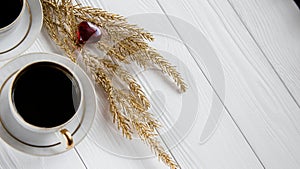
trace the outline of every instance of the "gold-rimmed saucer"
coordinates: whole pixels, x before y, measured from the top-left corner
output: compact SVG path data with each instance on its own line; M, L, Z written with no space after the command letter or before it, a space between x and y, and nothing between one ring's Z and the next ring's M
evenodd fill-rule
M74 146L80 143L87 134L92 125L95 114L97 110L96 104L96 98L94 89L93 84L89 78L86 74L78 65L74 64L71 60L66 57L60 55L47 53L29 53L20 56L11 60L4 65L0 69L0 110L0 138L11 147L17 150L28 154L40 156L47 156L59 154L68 151L65 147L61 145L61 142L50 144L45 145L41 145L29 144L20 140L17 135L10 133L6 127L2 117L4 117L6 113L10 113L10 110L8 108L8 102L6 90L8 82L9 82L16 72L29 63L33 62L44 61L53 61L64 64L70 68L76 75L81 80L83 93L83 98L85 98L83 102L84 107L84 111L81 118L76 117L80 124L70 133L74 141Z

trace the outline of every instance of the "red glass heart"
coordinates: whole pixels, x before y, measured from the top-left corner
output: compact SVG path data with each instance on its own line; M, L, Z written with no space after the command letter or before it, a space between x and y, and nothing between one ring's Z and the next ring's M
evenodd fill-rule
M92 43L98 42L101 38L102 34L100 28L99 28L95 25L89 22L83 21L78 26L77 35L77 39L79 44Z

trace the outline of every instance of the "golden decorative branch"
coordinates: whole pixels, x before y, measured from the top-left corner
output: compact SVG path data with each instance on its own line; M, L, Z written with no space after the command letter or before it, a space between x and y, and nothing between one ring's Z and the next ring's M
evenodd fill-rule
M186 85L180 75L173 66L154 49L148 45L147 41L154 41L153 36L145 30L134 25L129 24L123 16L107 12L101 9L90 7L84 7L79 4L73 5L71 0L42 0L44 16L44 25L53 41L59 46L72 61L76 62L80 59L84 66L88 71L95 82L98 85L106 92L113 120L116 124L118 129L122 131L124 137L131 139L134 132L138 134L142 141L146 142L160 160L161 160L172 169L178 168L178 166L160 144L157 131L161 125L159 123L148 110L150 106L150 102L143 91L141 87L133 76L120 65L125 64L129 64L134 62L142 68L146 68L150 66L155 66L173 79L181 91L186 91ZM86 21L98 26L103 34L100 41L95 44L96 49L105 54L101 56L93 54L80 43L77 36L78 26L82 21ZM115 76L125 88L121 88L113 85L112 81Z

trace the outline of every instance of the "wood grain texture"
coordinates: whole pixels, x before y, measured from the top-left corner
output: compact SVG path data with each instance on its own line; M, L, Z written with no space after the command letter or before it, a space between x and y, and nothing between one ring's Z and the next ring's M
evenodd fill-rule
M292 98L279 78L259 48L253 41L230 6L226 1L219 0L199 1L194 0L182 1L173 1L173 6L165 1L159 1L165 10L167 14L179 17L189 22L203 31L209 40L214 46L223 65L226 81L226 98L223 100L230 113L239 126L263 164L267 168L299 168L300 147L299 143L300 139L299 132L299 108ZM263 14L256 17L264 18ZM244 8L245 16L247 10ZM252 9L253 7L247 6ZM181 11L179 15L178 11Z
M271 64L295 99L299 107L300 99L300 76L299 78L300 68L299 66L300 62L300 47L299 49L300 41L300 11L293 0L272 0L250 1L245 1L229 0L231 5L252 37L256 44L260 47L261 51Z
M195 93L199 100L194 106L199 108L199 114L193 123L194 125L187 135L179 144L171 145L177 139L179 134L175 132L168 133L168 131L176 121L176 117L179 113L176 109L180 103L180 95L169 86L164 80L165 76L161 76L153 71L143 72L140 78L143 88L146 88L153 104L152 109L155 114L159 115L163 112L160 118L166 128L162 133L166 133L163 138L169 147L173 147L171 151L178 161L182 168L247 168L262 168L259 162L230 117L227 113L223 113L218 128L210 139L205 143L200 144L200 136L210 112L212 101L215 95L212 89L201 72L198 66L189 53L185 45L162 35L156 35L156 41L152 45L161 50L169 52L180 60L169 58L171 62L178 66L180 70L191 83L191 78L196 82L192 82L190 90ZM132 141L128 141L119 136L118 132L111 123L109 116L107 103L104 95L100 92L100 111L97 115L96 120L87 139L77 147L88 168L95 168L102 166L105 168L119 168L121 165L124 168L168 168L157 162L156 158L152 156L147 147L137 140ZM130 0L125 2L119 1L87 1L82 4L91 6L102 7L106 10L122 14L130 18L132 15L150 13L155 13L162 14L162 11L158 4L146 1ZM136 24L147 28L148 23L154 23L153 20L144 21L138 20ZM180 39L170 24L168 24L167 30L172 32L176 39ZM182 66L180 62L181 62L189 68ZM183 123L192 123L188 120ZM181 132L178 127L176 131ZM169 23L166 17L165 22Z
M155 1L137 0L118 1L96 0L76 0L84 5L88 5L98 7L127 16L131 21L154 32L163 26L168 35L159 33L155 34L156 40L152 45L160 50L173 63L177 66L189 83L190 87L187 94L179 94L165 76L155 70L141 71L136 75L150 98L153 105L151 111L164 123L164 129L160 130L164 142L178 161L182 168L195 169L205 168L210 169L249 169L264 168L293 169L300 168L300 126L299 122L300 118L299 106L295 103L300 99L299 84L300 80L298 76L299 52L299 12L291 1L271 0L251 1L225 0L159 0ZM154 157L145 144L136 139L129 141L123 138L111 122L108 106L105 95L100 88L98 92L99 98L99 109L91 130L86 138L75 149L60 155L48 157L36 157L21 153L13 149L0 140L0 169L29 168L37 169L72 168L78 169L85 168L93 169L104 168L112 169L119 168L141 169L156 168L167 168ZM200 56L194 53L195 50L189 48L189 43L193 43L194 34L189 35L173 17L165 17L159 25L153 20L143 20L137 19L140 14L153 14L161 16L171 15L186 21L204 34L212 46L222 67L224 73L225 87L214 81L204 57L211 56L207 49L199 43L199 47L203 52ZM61 50L53 44L43 29L37 40L25 53L34 52L50 52L62 54ZM210 119L214 121L213 132L205 141L200 141ZM212 107L221 106L220 116L211 116ZM183 99L195 105L184 110ZM186 119L180 116L182 109ZM224 89L226 93L223 99L222 94ZM6 63L1 61L0 67Z

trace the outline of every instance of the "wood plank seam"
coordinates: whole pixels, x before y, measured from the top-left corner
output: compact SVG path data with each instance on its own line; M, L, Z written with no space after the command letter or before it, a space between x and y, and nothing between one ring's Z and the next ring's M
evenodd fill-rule
M75 151L78 156L80 160L83 164L85 168L85 169L89 169L88 168L83 159L78 151L76 147L74 147Z
M265 58L268 64L271 66L272 70L278 78L283 85L289 95L296 104L298 108L300 108L299 104L295 97L282 78L270 60L264 50L263 50L258 42L251 31L249 29L247 25L242 18L230 0L227 0L228 3L236 15L251 38L255 44L258 49ZM231 31L229 30L224 22L224 18L218 13L214 6L211 2L211 0L206 0L210 3L209 4L216 14L217 14L229 35L233 38L232 39L236 44L242 53L244 53L244 52L233 36Z
M213 89L214 95L215 93L221 103L224 107L226 111L226 112L232 120L235 125L236 126L238 130L241 134L246 142L249 146L251 150L254 154L257 159L262 167L265 168L265 166L260 158L249 141L240 127L237 123L236 121L221 98L220 98L219 94L216 90L214 86L211 82L207 76L204 72L200 65L196 60L195 57L190 50L187 45L182 38L180 33L175 26L165 10L158 0L156 0L157 3L163 12L166 16L168 20L176 32L183 43L184 45L187 49L190 54L191 55L198 66L199 70L200 70L207 81L212 89ZM208 0L209 3L212 8L219 17L219 15L218 14ZM226 27L225 25L224 27ZM231 34L230 35L231 37Z
M294 95L293 95L291 91L286 84L274 66L271 62L264 50L261 47L259 43L256 39L253 34L249 29L247 25L237 10L234 6L232 2L229 0L227 0L228 3L231 7L239 19L243 26L254 42L259 50L265 58L275 73L276 75L284 86L287 91L291 97L298 107L299 108L300 108L300 104L299 103L296 99Z

